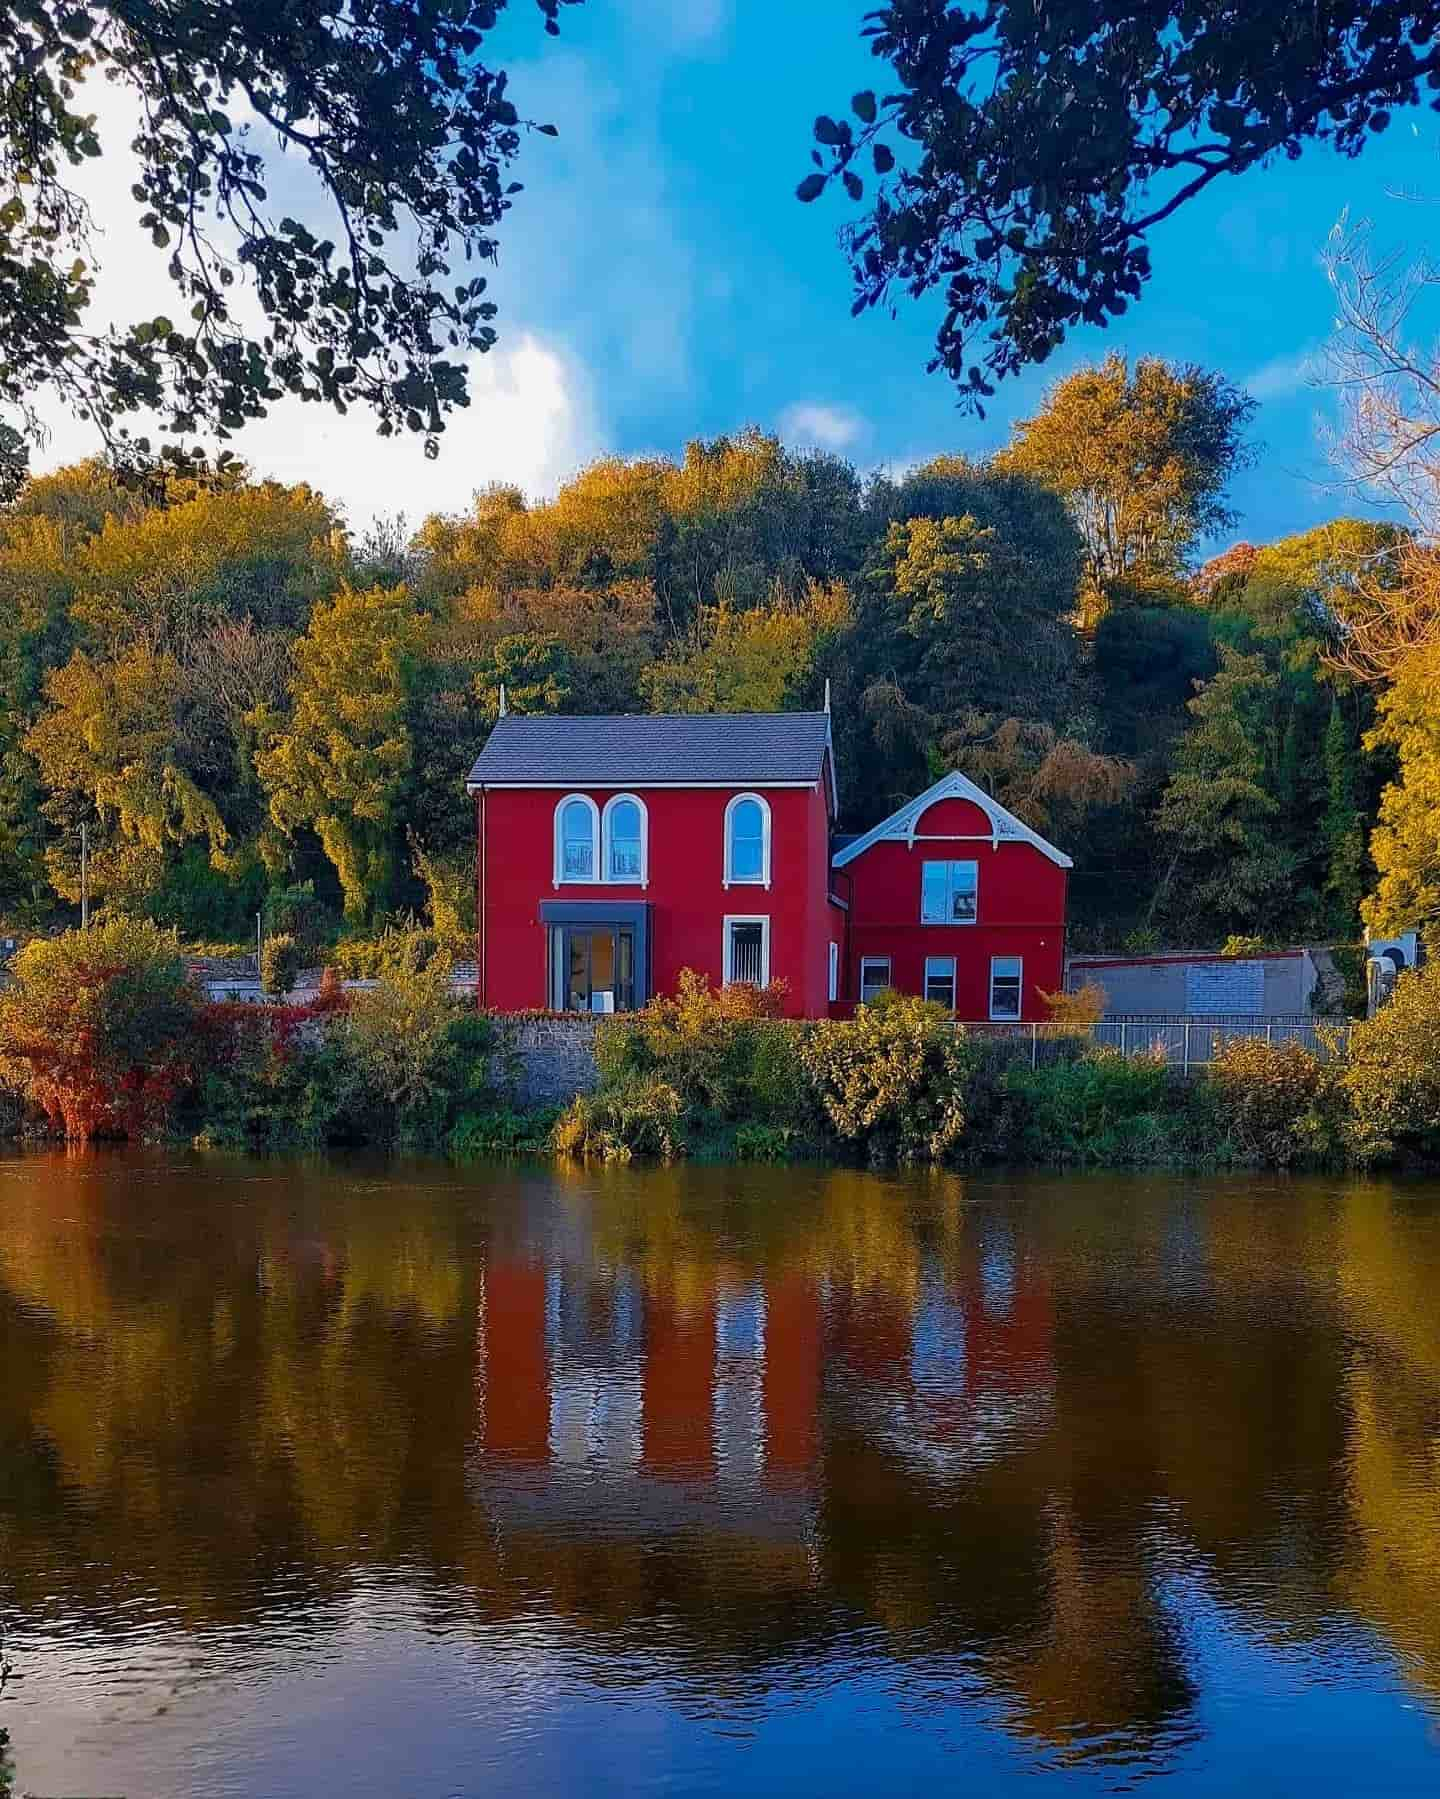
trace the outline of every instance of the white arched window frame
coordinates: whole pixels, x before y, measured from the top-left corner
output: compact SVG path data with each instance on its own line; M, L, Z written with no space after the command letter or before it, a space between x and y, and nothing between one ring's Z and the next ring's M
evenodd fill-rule
M639 796L631 793L618 793L606 802L601 821L601 843L602 851L601 878L609 884L648 886L648 810ZM633 806L638 814L639 828L639 873L616 873L613 866L614 822L621 806Z
M554 856L553 875L555 887L566 884L595 885L601 881L600 848L600 814L595 802L588 795L573 793L562 798L557 805L554 816ZM583 807L589 826L590 870L588 874L566 873L566 851L567 843L566 820L570 807ZM577 834L573 841L581 841Z
M768 802L759 794L748 792L734 795L726 806L724 822L724 885L761 885L768 889L771 885L772 831L771 811ZM761 822L761 868L759 875L735 872L734 827L737 815L748 804L758 808Z

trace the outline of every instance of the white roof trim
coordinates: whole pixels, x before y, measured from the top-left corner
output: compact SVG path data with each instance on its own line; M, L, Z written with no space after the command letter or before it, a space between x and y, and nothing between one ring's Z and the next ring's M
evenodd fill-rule
M939 801L958 798L971 802L985 814L991 826L990 841L995 849L1003 842L1026 842L1065 870L1073 867L1073 860L1029 827L963 774L956 772L945 777L833 856L833 867L844 867L881 840L902 841L912 846L921 835L917 827L924 812Z

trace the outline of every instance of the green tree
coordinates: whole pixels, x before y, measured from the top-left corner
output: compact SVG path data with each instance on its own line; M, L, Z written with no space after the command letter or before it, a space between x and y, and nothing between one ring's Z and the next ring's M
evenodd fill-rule
M1222 376L1191 365L1171 365L1158 358L1141 358L1132 366L1124 355L1112 352L1101 363L1081 369L1052 386L1039 413L1017 423L1011 444L995 459L1000 467L1030 476L1065 498L1086 545L1082 610L1091 623L1117 602L1141 600L1156 591L1176 594L1185 558L1198 539L1234 521L1224 493L1232 474L1249 458L1242 434L1256 403Z
M448 410L466 401L465 356L495 341L483 275L450 280L451 263L493 260L496 234L516 187L504 177L520 146L522 125L502 72L481 57L505 0L352 0L342 15L309 6L287 8L282 30L267 11L164 0L143 7L44 0L9 12L0 26L0 69L12 103L0 118L0 318L6 345L0 400L25 414L47 384L111 433L136 411L157 411L167 432L184 437L203 424L226 436L287 392L344 409L360 401L376 410L382 434L409 427L434 443ZM64 170L105 154L86 83L103 76L134 101L135 215L158 247L167 248L176 322L162 310L121 330L96 333L86 316L95 285L88 212L66 185ZM318 229L273 214L260 138L244 127L249 113L310 168L326 223ZM235 270L242 270L262 316L254 327L234 300ZM563 0L536 0L552 32Z
M885 304L898 287L915 298L942 287L946 300L934 358L978 408L1000 378L1049 356L1077 324L1101 325L1124 314L1150 275L1149 232L1217 181L1318 140L1354 157L1399 107L1417 105L1440 66L1433 22L1406 0L1365 0L1301 10L1277 0L1188 0L1137 8L1127 0L1075 0L1041 7L1024 0L960 7L951 0L891 0L866 20L872 51L887 64L883 99L862 91L851 101L855 123L822 115L815 124L817 170L800 183L799 198L812 202L835 180L860 204L872 169L879 182L873 205L847 235L858 309Z
M571 666L565 647L555 636L519 632L499 639L475 677L475 690L485 716L491 723L498 716L502 687L509 707L519 713L555 713L566 709L571 689Z
M1156 828L1171 847L1171 860L1157 897L1169 916L1192 928L1229 930L1267 925L1285 905L1292 859L1272 841L1272 822L1279 808L1267 782L1264 723L1266 705L1278 682L1262 656L1221 647L1219 674L1199 688L1188 706L1196 722L1178 745L1172 774L1157 809Z
M874 536L864 576L853 585L854 621L819 667L832 681L837 749L848 814L856 823L871 823L939 773L938 739L971 710L1059 725L1074 708L1078 648L1071 618L1081 566L1080 539L1060 500L1028 477L945 456L913 472L904 482L876 481L867 494L867 525Z
M1332 701L1322 749L1326 784L1326 806L1323 825L1327 862L1324 890L1329 901L1334 930L1348 937L1356 930L1365 881L1365 831L1358 790L1357 747L1338 696Z
M315 607L306 634L296 642L291 717L261 719L264 747L255 758L274 826L285 839L307 829L316 835L341 882L346 918L363 923L388 904L397 860L398 804L415 757L409 715L428 626L404 588L375 588L362 592L344 590L333 603Z
M876 576L912 650L902 658L911 671L910 696L937 716L987 702L995 709L1032 716L1046 711L1067 685L1074 664L1074 641L1068 621L1046 607L1046 587L1032 578L1035 571L1025 551L1002 538L995 528L969 515L942 519L916 518L890 526Z

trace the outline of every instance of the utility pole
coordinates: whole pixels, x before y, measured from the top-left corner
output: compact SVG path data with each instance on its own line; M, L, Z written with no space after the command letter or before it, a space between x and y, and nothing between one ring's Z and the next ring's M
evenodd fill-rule
M82 930L88 931L89 925L88 843L88 823L82 822L81 827L81 888Z

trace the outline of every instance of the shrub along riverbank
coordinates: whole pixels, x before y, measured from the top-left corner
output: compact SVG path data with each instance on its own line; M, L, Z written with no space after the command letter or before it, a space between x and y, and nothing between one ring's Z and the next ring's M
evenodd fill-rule
M560 1112L517 1112L508 1100L516 1073L504 1020L480 1014L452 993L450 956L425 935L391 945L370 991L348 994L332 976L307 1005L208 1005L189 982L175 939L148 922L121 919L26 947L0 1000L0 1070L12 1123L79 1141L99 1137L164 1138L259 1150L365 1144L477 1154L532 1153L601 1160L702 1158L765 1161L824 1157L885 1164L1016 1162L1056 1165L1316 1167L1440 1161L1440 963L1402 977L1385 1012L1353 1030L1348 1058L1324 1063L1299 1045L1232 1040L1198 1079L1178 1081L1159 1056L1125 1057L1092 1044L1082 1023L1068 1028L1063 1058L1041 1068L1015 1067L922 1001L887 995L849 1021L794 1022L779 1016L784 990L735 987L716 993L695 975L638 1014L602 1020L597 1033L598 1088Z

